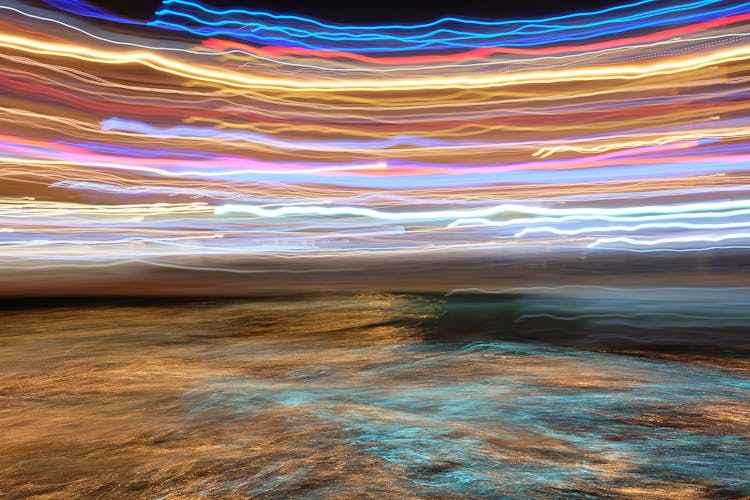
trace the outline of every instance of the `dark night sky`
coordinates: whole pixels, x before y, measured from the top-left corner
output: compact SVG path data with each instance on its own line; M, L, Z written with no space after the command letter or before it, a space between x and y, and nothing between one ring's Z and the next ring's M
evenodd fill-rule
M451 2L424 0L346 0L202 0L208 4L225 8L237 7L303 15L336 22L366 24L401 22L411 23L427 21L449 15L464 17L487 18L497 19L547 16L600 8L628 2L624 0L568 0L561 2L546 0L520 0L514 1L480 0L456 0ZM147 20L162 2L159 0L90 0L90 3L104 7L120 14Z

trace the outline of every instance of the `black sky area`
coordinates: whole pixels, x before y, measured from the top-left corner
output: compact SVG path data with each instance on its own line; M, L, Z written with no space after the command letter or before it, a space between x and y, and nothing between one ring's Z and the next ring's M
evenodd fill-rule
M589 0L568 0L561 2L542 0L497 1L489 0L459 0L451 2L424 0L351 0L347 1L303 0L201 0L206 4L221 8L241 8L261 10L284 14L296 14L339 23L373 24L392 23L413 23L429 21L446 16L492 19L535 18L603 8L622 3L626 0L615 1ZM88 2L129 17L146 20L150 18L161 4L160 0L92 0Z

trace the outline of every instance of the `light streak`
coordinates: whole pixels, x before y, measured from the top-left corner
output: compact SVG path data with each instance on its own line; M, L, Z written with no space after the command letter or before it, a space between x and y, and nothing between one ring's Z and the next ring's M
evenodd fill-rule
M157 12L158 18L151 24L186 31L203 36L226 35L267 44L278 41L294 40L294 45L325 50L331 43L364 42L371 46L357 47L360 52L380 52L402 50L422 50L438 47L480 47L503 38L511 38L509 45L531 45L552 42L549 38L539 36L549 34L557 43L605 34L600 30L607 25L610 35L624 29L633 29L679 22L689 22L707 14L700 12L689 12L714 4L716 0L696 2L637 12L619 17L607 15L613 12L639 6L649 2L640 2L587 13L579 13L544 19L493 22L489 21L446 18L429 23L407 27L402 25L358 27L354 26L335 26L296 16L281 16L260 12L251 12L235 9L216 11L193 2L168 0L164 3L165 7ZM466 25L474 30L468 31L440 25ZM266 24L257 17L269 17L277 22ZM575 18L584 18L583 22L558 24ZM217 17L218 21L203 18L202 13ZM300 23L313 25L324 29L300 27ZM293 25L281 24L285 20L294 21ZM498 27L516 25L504 31ZM171 4L177 5L180 10L170 9ZM189 13L194 9L201 13L197 15ZM686 16L679 17L679 12L688 12ZM405 33L392 33L409 29ZM309 43L310 38L319 42ZM187 24L198 25L194 29ZM576 33L565 36L568 31ZM732 9L722 9L724 13Z
M550 71L532 71L506 75L403 79L396 84L381 80L362 80L352 79L347 81L313 80L308 81L278 78L247 77L236 71L220 71L179 62L172 58L145 51L135 52L120 52L94 49L78 45L57 43L0 33L0 47L41 55L71 58L86 62L121 65L135 63L176 76L235 89L295 90L301 92L368 91L493 88L508 86L603 80L630 80L688 72L714 65L741 61L750 57L750 49L748 45L698 56L642 65L616 65L611 67Z
M750 199L719 202L624 207L618 208L549 208L516 204L503 204L485 208L468 210L442 210L415 212L389 212L359 207L294 206L289 206L270 209L258 206L226 204L215 209L215 214L220 215L235 213L248 214L261 217L308 216L312 215L333 216L359 216L385 220L439 220L494 216L504 213L519 213L550 216L559 215L631 215L661 213L670 214L750 208Z
M741 222L733 222L714 224L701 224L674 222L658 223L649 223L630 226L601 226L587 227L569 230L546 226L537 228L526 228L513 235L516 237L521 237L529 234L546 233L569 236L591 233L622 232L630 232L654 229L685 229L692 230L709 229L713 230L720 229L730 229L750 226L750 221L745 221Z
M661 238L648 239L624 237L600 238L588 245L590 249L603 244L616 243L626 243L630 245L645 246L653 246L677 243L692 243L696 242L707 243L713 243L733 239L750 239L750 233L728 233L730 234L712 235L700 235L684 236Z
M731 0L697 0L675 4L645 0L598 10L540 19L483 21L446 18L415 25L341 26L314 19L238 9L220 10L189 0L166 0L151 23L127 20L77 0L50 0L48 8L13 0L0 7L0 269L37 272L68 266L72 269L145 265L250 275L278 270L277 275L357 273L364 265L429 269L475 266L444 289L485 284L484 262L543 262L552 271L558 262L631 251L627 258L660 258L658 252L742 253L747 250L750 204L750 3Z

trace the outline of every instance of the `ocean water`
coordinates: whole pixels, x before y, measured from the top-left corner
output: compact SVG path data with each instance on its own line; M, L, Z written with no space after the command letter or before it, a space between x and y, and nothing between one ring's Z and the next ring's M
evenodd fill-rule
M75 498L458 498L740 498L750 496L750 371L747 293L722 291L662 292L653 293L453 296L371 293L209 300L125 299L105 301L31 302L8 304L0 313L0 498Z

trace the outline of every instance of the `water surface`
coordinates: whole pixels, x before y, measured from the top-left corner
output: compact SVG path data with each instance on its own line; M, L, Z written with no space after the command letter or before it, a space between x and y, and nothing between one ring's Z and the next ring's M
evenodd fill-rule
M720 326L733 342L688 350L638 343L622 344L623 336L637 338L633 325L602 322L602 311L589 312L600 327L591 334L578 309L573 320L549 312L555 301L523 296L460 298L380 293L213 301L150 301L50 304L30 304L0 311L0 426L3 430L0 458L0 496L11 498L183 498L197 495L264 498L437 497L570 497L739 498L750 494L750 363L741 343L741 315ZM659 338L669 331L659 315ZM615 343L604 342L601 331L610 331ZM711 329L693 319L691 328ZM687 331L675 322L672 331Z

